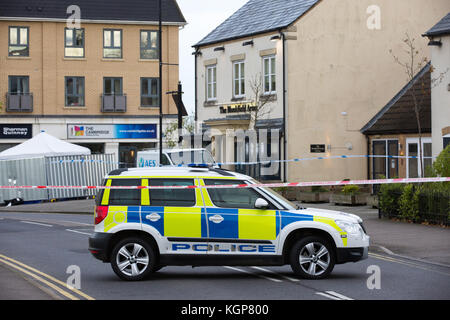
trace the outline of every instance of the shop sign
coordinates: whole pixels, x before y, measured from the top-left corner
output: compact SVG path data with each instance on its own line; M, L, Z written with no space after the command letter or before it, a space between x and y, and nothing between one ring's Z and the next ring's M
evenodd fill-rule
M32 124L0 124L0 139L28 139L32 138Z
M83 124L71 124L67 126L67 131L68 139L157 139L157 124Z

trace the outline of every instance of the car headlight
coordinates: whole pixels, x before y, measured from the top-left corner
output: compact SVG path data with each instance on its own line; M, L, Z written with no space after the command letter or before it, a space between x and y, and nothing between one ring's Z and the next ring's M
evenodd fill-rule
M361 234L360 225L357 223L353 223L345 221L339 220L335 220L336 223L342 230L351 235L357 236Z

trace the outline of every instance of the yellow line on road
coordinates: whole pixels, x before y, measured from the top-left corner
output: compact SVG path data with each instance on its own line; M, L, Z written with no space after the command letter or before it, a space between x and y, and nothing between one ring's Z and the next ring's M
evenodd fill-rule
M81 300L68 292L58 287L44 279L41 277L44 277L60 285L74 293L88 300L95 300L95 299L75 288L71 288L65 283L51 276L36 269L4 255L0 254L0 261L26 274L31 276L49 286L56 291L72 300ZM28 271L24 269L30 270Z

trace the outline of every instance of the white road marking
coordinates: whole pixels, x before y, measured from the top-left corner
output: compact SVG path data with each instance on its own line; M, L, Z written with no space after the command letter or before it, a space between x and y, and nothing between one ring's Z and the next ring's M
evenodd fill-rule
M91 236L93 234L89 233L81 232L76 230L66 229L66 231L67 231L80 234Z
M28 221L19 221L23 223L24 223L37 225L49 227L53 227L53 225L46 224L34 222Z
M326 291L326 293L337 297L341 299L342 300L355 300L340 294L333 291Z
M89 226L95 226L92 224L85 223L79 222L69 221L65 220L60 220L60 222L63 222L75 224Z
M275 271L259 267L255 266L250 267L257 270L263 271L277 275L287 280L294 282L298 282L301 280L293 278L292 278L275 272Z
M317 295L320 295L329 299L336 300L343 300L339 298L322 292L316 292Z
M245 270L233 267L227 266L225 266L225 268L241 272L257 276L265 279L268 280L275 282L284 282L281 280L269 277L252 272Z

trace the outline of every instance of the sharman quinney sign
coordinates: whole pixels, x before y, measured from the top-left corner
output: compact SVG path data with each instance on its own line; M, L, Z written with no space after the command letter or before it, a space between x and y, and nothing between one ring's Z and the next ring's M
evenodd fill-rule
M0 139L28 139L32 138L32 124L0 124Z

